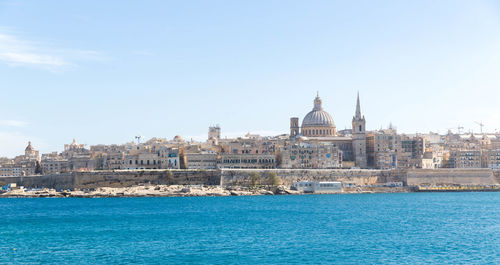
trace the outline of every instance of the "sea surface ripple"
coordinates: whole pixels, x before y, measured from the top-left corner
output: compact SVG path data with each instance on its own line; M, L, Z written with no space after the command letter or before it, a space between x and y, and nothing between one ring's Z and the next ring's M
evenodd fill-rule
M500 193L478 193L352 194L287 196L221 197L145 198L98 198L94 199L72 198L0 198L0 264L235 264L429 264L500 264Z

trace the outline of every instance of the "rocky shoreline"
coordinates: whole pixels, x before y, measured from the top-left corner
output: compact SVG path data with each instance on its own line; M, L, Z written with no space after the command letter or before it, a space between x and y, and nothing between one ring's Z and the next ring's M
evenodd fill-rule
M17 198L21 197L36 198L53 197L57 198L70 197L83 198L140 197L196 197L245 196L270 195L288 195L311 194L290 189L289 187L281 186L271 187L267 186L257 187L245 187L241 186L231 187L192 185L141 185L143 186L123 187L103 187L91 190L63 190L59 191L52 189L14 189L0 194L0 197ZM405 189L396 189L375 190L372 189L368 190L355 189L351 190L345 190L341 193L380 193L409 192Z
M67 190L57 191L53 189L16 189L0 194L0 197L77 197L86 198L109 197L183 197L214 196L214 197L223 196L275 195L275 192L261 188L252 189L240 187L230 188L225 188L218 186L197 186L175 185L147 185L145 186L122 187L118 188L108 187L103 187L91 190ZM294 191L288 191L291 195Z

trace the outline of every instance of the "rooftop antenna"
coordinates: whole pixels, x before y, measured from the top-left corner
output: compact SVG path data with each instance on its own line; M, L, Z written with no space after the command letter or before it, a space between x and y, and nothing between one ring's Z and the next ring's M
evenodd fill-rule
M458 134L461 134L461 130L465 128L464 127L460 125L458 125L457 130L458 130Z
M135 137L136 141L137 139L137 143L139 146L141 137L142 136L138 135L136 136Z

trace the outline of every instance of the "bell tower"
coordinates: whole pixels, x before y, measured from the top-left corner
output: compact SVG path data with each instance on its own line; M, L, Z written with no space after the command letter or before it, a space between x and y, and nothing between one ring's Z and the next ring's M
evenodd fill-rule
M290 138L296 138L299 134L299 118L295 117L291 117L293 118L290 118Z
M355 163L357 167L362 168L367 168L366 138L366 123L364 115L362 115L361 110L360 104L359 91L357 97L356 111L354 116L352 120L352 139L353 149L355 157Z

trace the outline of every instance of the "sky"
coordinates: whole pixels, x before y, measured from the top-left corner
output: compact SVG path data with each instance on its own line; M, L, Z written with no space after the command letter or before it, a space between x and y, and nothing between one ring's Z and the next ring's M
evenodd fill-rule
M59 151L74 138L87 145L133 142L135 136L170 138L180 134L184 139L205 140L209 125L220 124L223 136L242 136L248 132L269 135L289 133L289 117L303 117L312 109L314 97L318 91L325 110L332 115L338 129L349 128L355 111L356 95L359 90L368 130L386 128L391 123L402 133L447 132L463 125L465 131L480 132L480 127L474 122L484 122L484 131L495 132L500 126L500 1L389 1L296 1L292 0L214 1L22 1L0 0L0 156L12 157L23 153L29 140L42 153Z

